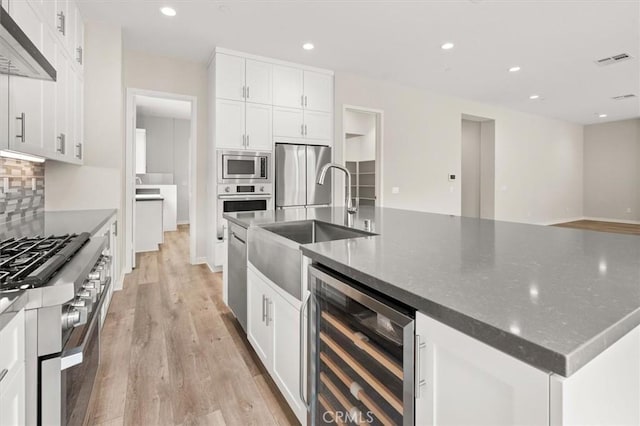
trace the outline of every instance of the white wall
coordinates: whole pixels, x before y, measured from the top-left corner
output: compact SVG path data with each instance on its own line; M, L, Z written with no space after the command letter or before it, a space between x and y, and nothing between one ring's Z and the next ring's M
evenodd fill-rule
M347 110L345 117L345 125L344 132L351 135L346 142L346 158L352 161L368 161L376 159L376 118L375 114Z
M207 157L208 110L207 87L207 70L204 64L149 54L143 52L124 50L124 87L142 89L197 97L197 129L196 142L197 174L194 193L197 203L195 214L197 232L196 255L196 261L204 261L206 253L206 243L209 236L207 230L208 226L205 213L205 208L207 201L206 182L208 162Z
M177 189L177 219L179 224L189 224L189 190L188 186L189 172L189 158L190 120L141 115L137 118L137 127L146 129L146 163L147 173L154 173L171 174Z
M584 143L585 147L584 174L584 216L594 218L628 221L640 221L640 119L633 119L585 126Z
M466 120L463 119L461 123L461 142L462 146L461 169L461 173L460 177L462 197L461 202L461 215L467 217L480 217L481 173L480 161L481 149L481 122Z
M461 168L461 115L466 114L495 119L495 218L501 220L536 223L549 223L582 216L582 204L583 126L478 103L434 94L388 81L377 80L338 71L335 78L336 126L335 157L338 162L342 160L343 129L342 116L343 105L357 105L384 110L384 184L382 188L385 206L457 215L461 215L461 194L460 181L450 183L447 177L450 173L459 175ZM342 178L338 177L336 196L337 206L342 202ZM399 194L391 194L391 187L400 187Z
M480 123L480 135L481 145L480 160L481 166L480 175L480 217L486 219L494 219L495 215L495 120L488 120Z
M120 27L90 21L85 23L84 102L84 166L80 167L53 161L46 161L45 172L46 185L45 210L93 209L114 208L118 210L119 230L125 229L123 216L124 196L123 189L124 169L123 93L122 86L122 43ZM124 233L120 232L118 239L119 247L124 247ZM121 256L119 265L123 265L124 250L120 250Z

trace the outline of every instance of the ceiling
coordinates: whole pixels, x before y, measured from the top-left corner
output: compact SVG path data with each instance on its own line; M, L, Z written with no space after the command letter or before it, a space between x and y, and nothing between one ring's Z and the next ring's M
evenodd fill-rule
M137 95L136 98L136 113L143 116L150 116L171 118L180 119L191 119L191 103L187 101L182 101L157 97Z
M321 0L240 1L186 0L147 1L85 0L79 4L85 18L122 25L125 48L203 62L207 62L215 46L393 81L435 92L584 124L640 117L640 0L447 0ZM594 60L627 52L633 56L631 60L604 67L596 66ZM160 14L159 7L173 5L178 15L170 19ZM619 101L610 98L630 93L637 94L636 98ZM309 52L300 48L305 41L312 41L317 48ZM456 45L446 52L439 47L449 40ZM518 73L508 73L508 67L521 66ZM537 101L528 99L533 93L541 96Z

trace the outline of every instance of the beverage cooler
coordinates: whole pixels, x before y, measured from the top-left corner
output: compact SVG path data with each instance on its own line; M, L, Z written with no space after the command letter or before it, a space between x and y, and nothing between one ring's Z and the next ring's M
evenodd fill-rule
M301 395L309 407L309 425L341 425L362 424L385 425L414 425L414 367L415 311L399 305L384 297L368 291L349 279L314 265L309 267L309 286L310 294L300 315L309 317L310 321L300 321L308 328L303 331L308 349L302 352L307 359L301 359L301 365L308 364L307 376L301 380Z

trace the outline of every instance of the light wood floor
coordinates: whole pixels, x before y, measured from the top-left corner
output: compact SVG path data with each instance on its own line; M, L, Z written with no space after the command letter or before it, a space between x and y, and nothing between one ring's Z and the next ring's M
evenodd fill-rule
M640 235L640 225L634 224L629 224L610 222L587 220L580 220L577 221L553 225L556 226L563 227L596 231L636 235Z
M222 301L222 280L220 274L212 274L205 265L191 266L188 262L188 229L182 227L179 231L165 234L165 243L159 252L142 254L138 258L138 268L126 277L123 290L115 293L102 334L102 359L92 396L92 401L85 421L85 425L229 425L279 425L298 424L297 420L250 347L239 325Z

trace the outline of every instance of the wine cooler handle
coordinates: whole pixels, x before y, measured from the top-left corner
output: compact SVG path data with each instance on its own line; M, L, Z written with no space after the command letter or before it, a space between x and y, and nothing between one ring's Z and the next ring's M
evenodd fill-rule
M416 372L415 387L415 399L420 399L422 396L422 389L426 384L426 379L423 378L423 361L422 354L426 347L426 342L422 341L420 334L415 334L415 368Z
M311 345L308 345L310 334L310 326L305 331L305 311L307 311L311 300L311 294L308 294L300 310L300 349L299 356L300 354L299 377L299 387L300 397L307 411L310 411L310 405L307 398L306 379L307 375L305 373L305 360L307 352L305 348L309 349ZM307 324L311 324L311 319L308 317Z

